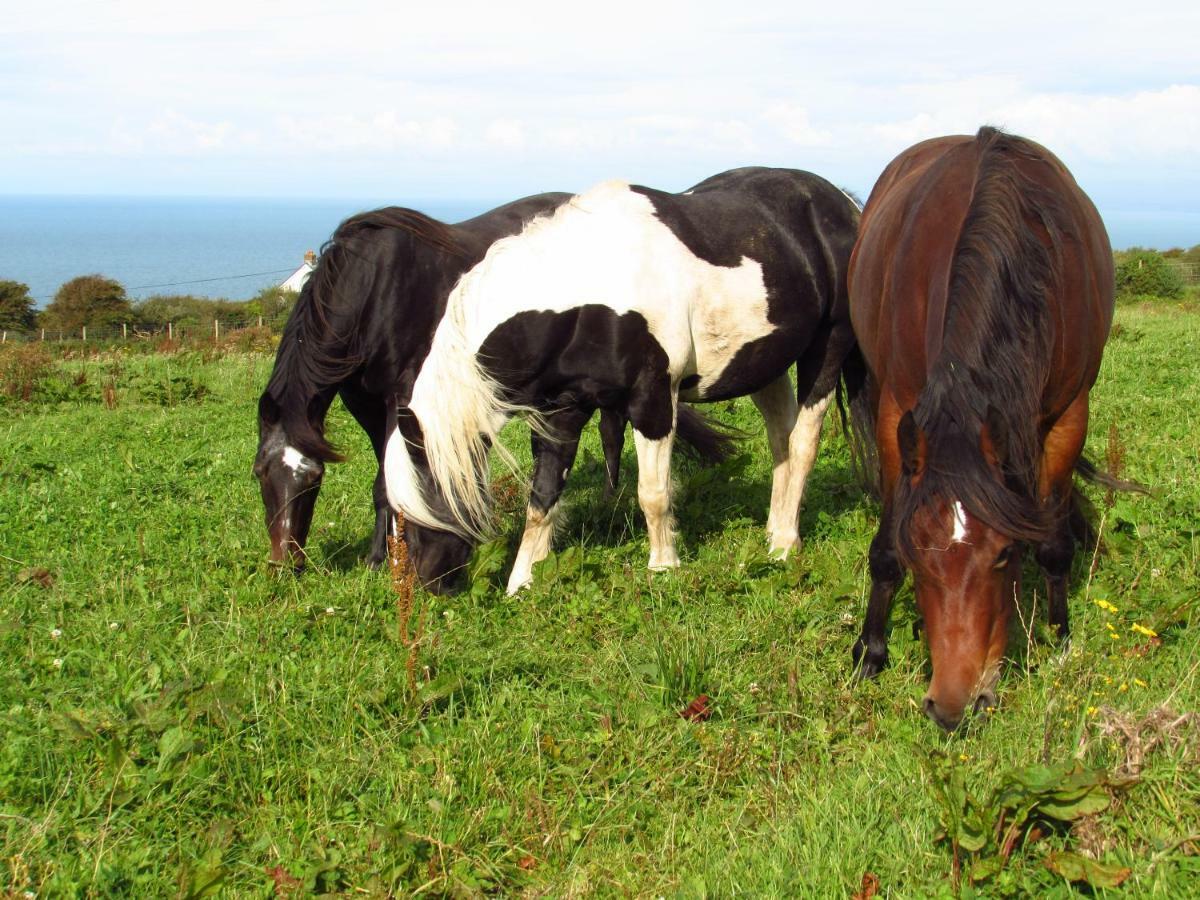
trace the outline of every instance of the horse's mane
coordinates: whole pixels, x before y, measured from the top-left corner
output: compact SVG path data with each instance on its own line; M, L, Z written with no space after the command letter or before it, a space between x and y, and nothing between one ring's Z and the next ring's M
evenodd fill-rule
M265 391L277 406L290 442L308 457L329 461L341 459L340 452L326 440L323 430L325 402L318 411L309 407L317 397L327 397L355 373L363 361L359 318L377 273L377 259L368 252L388 233L403 232L418 242L457 255L463 252L448 225L417 211L397 206L357 214L343 221L322 248L319 260L306 282L283 331L273 371Z
M492 503L488 473L489 451L493 451L514 474L520 471L517 461L499 440L499 433L507 420L520 414L536 432L546 433L544 418L534 406L511 403L502 387L480 362L472 335L473 316L479 311L480 291L497 265L512 265L507 257L532 241L553 240L562 224L591 214L589 203L629 194L626 182L603 182L552 211L529 220L521 231L493 243L481 262L465 273L448 297L446 309L414 388L410 407L419 420L428 468L449 513L448 520L422 519L422 503L404 505L405 515L417 522L479 540L490 536Z
M953 255L942 345L913 413L927 441L925 472L914 490L902 478L896 520L901 556L911 559L912 546L906 546L912 514L937 496L948 503L958 499L975 517L1014 539L1036 541L1048 535L1051 522L1036 493L1041 450L1040 403L1049 365L1054 327L1047 301L1061 273L1061 236L1069 216L1059 197L1024 174L1019 163L1049 164L1044 151L1027 141L986 126L977 133L978 166L974 192ZM997 445L1002 445L1002 478L998 478L981 451L980 435L986 422ZM1049 237L1048 246L1028 222L1039 222Z

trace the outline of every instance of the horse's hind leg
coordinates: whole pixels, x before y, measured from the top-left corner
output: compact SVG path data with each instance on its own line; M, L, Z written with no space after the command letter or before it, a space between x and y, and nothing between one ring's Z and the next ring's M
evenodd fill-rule
M534 431L531 438L534 466L526 523L521 542L507 586L507 594L514 594L532 581L532 565L548 556L559 509L558 502L576 455L582 430L593 411L570 407L547 415L544 421L548 434L543 436Z
M773 465L771 501L766 525L771 555L784 557L797 540L795 517L790 517L785 505L788 488L790 466L789 437L797 422L798 408L789 372L785 374L750 396L764 419Z
M777 558L786 558L788 552L799 547L799 515L808 477L815 463L825 416L834 395L840 371L846 355L853 345L853 337L848 326L832 329L814 339L798 364L796 399L792 401L792 423L786 435L787 464L779 465L776 444L777 438L771 435L771 418L764 412L776 462L772 493L772 511L767 523L771 540L770 553ZM763 390L782 392L777 381ZM787 415L777 414L777 426L787 421Z
M1079 395L1049 430L1044 441L1039 480L1039 495L1043 504L1051 509L1055 524L1052 534L1036 548L1036 558L1045 575L1049 604L1049 623L1060 639L1065 641L1069 636L1068 581L1075 550L1074 538L1070 526L1072 474L1086 438L1088 415L1088 394L1084 392Z

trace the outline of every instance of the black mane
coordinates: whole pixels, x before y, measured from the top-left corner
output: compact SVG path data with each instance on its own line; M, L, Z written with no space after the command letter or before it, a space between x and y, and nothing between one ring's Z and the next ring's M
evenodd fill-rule
M340 460L340 452L324 438L323 416L337 389L358 371L364 360L360 339L359 319L376 279L377 262L371 251L388 235L407 234L421 244L458 256L463 252L448 225L409 208L389 207L355 215L342 222L322 248L318 263L304 286L283 331L273 371L264 394L272 400L291 443L307 456L325 461Z
M1047 164L1031 143L986 126L976 136L979 163L974 193L956 246L950 276L942 346L912 413L927 442L925 473L914 490L902 478L896 518L897 536L910 535L908 523L915 510L937 498L960 501L971 514L1013 539L1035 541L1047 537L1053 522L1037 496L1041 443L1041 397L1048 375L1055 324L1051 322L1046 296L1055 291L1061 268L1061 238L1067 213L1059 199L1023 173L1018 163ZM997 478L980 448L980 434L986 422L1000 452L1003 478ZM1051 239L1048 247L1028 222L1040 222ZM903 538L896 543L904 557L911 557L911 548Z

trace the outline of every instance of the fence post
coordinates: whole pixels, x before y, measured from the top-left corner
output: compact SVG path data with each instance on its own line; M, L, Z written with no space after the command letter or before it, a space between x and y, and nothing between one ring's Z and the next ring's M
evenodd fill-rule
M43 327L41 330L41 341L44 342L45 340L45 330Z
M7 335L7 330L4 330L0 336L0 343L6 343Z
M82 341L85 342L87 341L87 337L86 324L82 328Z
M219 320L215 318L213 323L214 327L214 341L219 340Z
M122 322L122 332L123 340L127 340L127 324Z
M262 329L263 325L263 318L260 314L258 317L258 328Z
M173 324L170 322L168 322L168 339L173 341Z

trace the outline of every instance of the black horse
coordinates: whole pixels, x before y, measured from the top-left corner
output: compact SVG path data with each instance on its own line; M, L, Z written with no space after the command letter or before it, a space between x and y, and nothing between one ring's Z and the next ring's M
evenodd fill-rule
M782 557L799 544L798 519L805 482L815 459L823 418L854 340L849 319L846 274L859 216L856 203L818 175L786 169L747 168L717 175L678 195L612 181L571 199L493 246L455 287L417 376L397 390L397 427L385 454L386 492L410 525L410 553L423 579L438 578L441 560L463 553L491 525L486 461L502 423L513 414L527 414L544 451L535 462L527 525L509 582L510 593L528 582L534 563L548 553L558 501L573 461L580 430L596 408L617 412L632 423L638 460L638 499L648 522L651 569L678 566L670 508L670 458L682 400L712 401L750 395L763 415L775 466L767 528L772 554ZM789 372L796 364L799 402Z
M395 414L390 398L410 392L453 287L497 239L519 232L533 217L553 210L571 197L565 193L547 193L512 202L463 223L447 225L408 208L387 208L357 215L343 222L326 245L284 329L272 374L259 402L259 443L254 471L260 482L273 561L303 567L304 549L326 463L343 458L324 436L324 420L335 395L340 395L346 407L367 434L381 466L374 483L375 526L367 563L375 567L386 558L386 542L391 516L383 481L382 456ZM729 440L705 424L699 414L689 414L684 438L698 457L715 462L728 453ZM610 492L617 482L626 422L617 412L603 412L600 425ZM440 560L444 575L462 567L467 555L454 551ZM535 455L554 449L535 444Z

